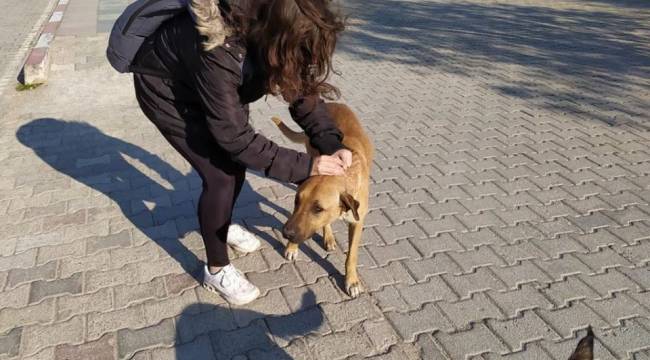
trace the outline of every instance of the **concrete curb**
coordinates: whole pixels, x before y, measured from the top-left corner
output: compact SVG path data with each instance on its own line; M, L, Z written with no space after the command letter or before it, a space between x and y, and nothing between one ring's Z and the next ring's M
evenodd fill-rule
M49 47L63 18L66 9L68 4L69 0L59 0L47 23L44 25L37 42L30 51L24 64L19 81L25 85L32 84L40 84L47 81L50 65Z

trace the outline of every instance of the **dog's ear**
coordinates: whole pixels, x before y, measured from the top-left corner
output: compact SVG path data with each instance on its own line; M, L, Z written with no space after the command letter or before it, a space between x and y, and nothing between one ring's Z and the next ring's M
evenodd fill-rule
M580 340L574 352L570 357L569 360L593 360L594 335L592 331L591 326L589 326L586 336Z
M359 202L352 197L353 196L347 193L340 194L340 198L343 205L343 208L347 211L352 211L355 220L358 221L360 220L359 213L358 215Z

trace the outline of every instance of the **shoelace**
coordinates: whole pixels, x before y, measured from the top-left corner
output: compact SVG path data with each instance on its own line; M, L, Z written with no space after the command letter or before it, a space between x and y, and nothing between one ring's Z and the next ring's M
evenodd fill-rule
M226 267L222 270L226 270L225 271L224 275L221 281L221 285L229 287L234 284L239 283L241 284L241 281L233 281L236 279L231 279L232 275L233 276L239 280L243 279L243 274L237 269L233 267ZM228 285L225 285L224 282L227 278L227 281Z

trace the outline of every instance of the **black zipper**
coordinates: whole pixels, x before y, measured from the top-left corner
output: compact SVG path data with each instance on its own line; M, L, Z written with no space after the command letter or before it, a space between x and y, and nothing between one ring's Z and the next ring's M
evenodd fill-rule
M122 31L122 35L126 35L126 34L128 30L135 20L144 9L149 6L157 2L162 1L160 0L148 0L140 7L134 12L127 22L125 26Z

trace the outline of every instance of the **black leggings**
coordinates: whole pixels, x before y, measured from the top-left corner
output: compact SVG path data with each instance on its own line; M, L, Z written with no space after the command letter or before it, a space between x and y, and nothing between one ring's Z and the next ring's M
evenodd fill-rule
M231 160L230 156L218 146L208 129L202 112L195 106L181 100L194 96L192 92L181 84L148 75L135 74L134 79L137 100L144 113L156 126L165 138L191 165L201 176L203 187L198 206L198 216L201 234L205 245L207 262L211 266L224 266L229 264L228 249L226 242L228 228L231 223L232 211L245 179L245 167Z

